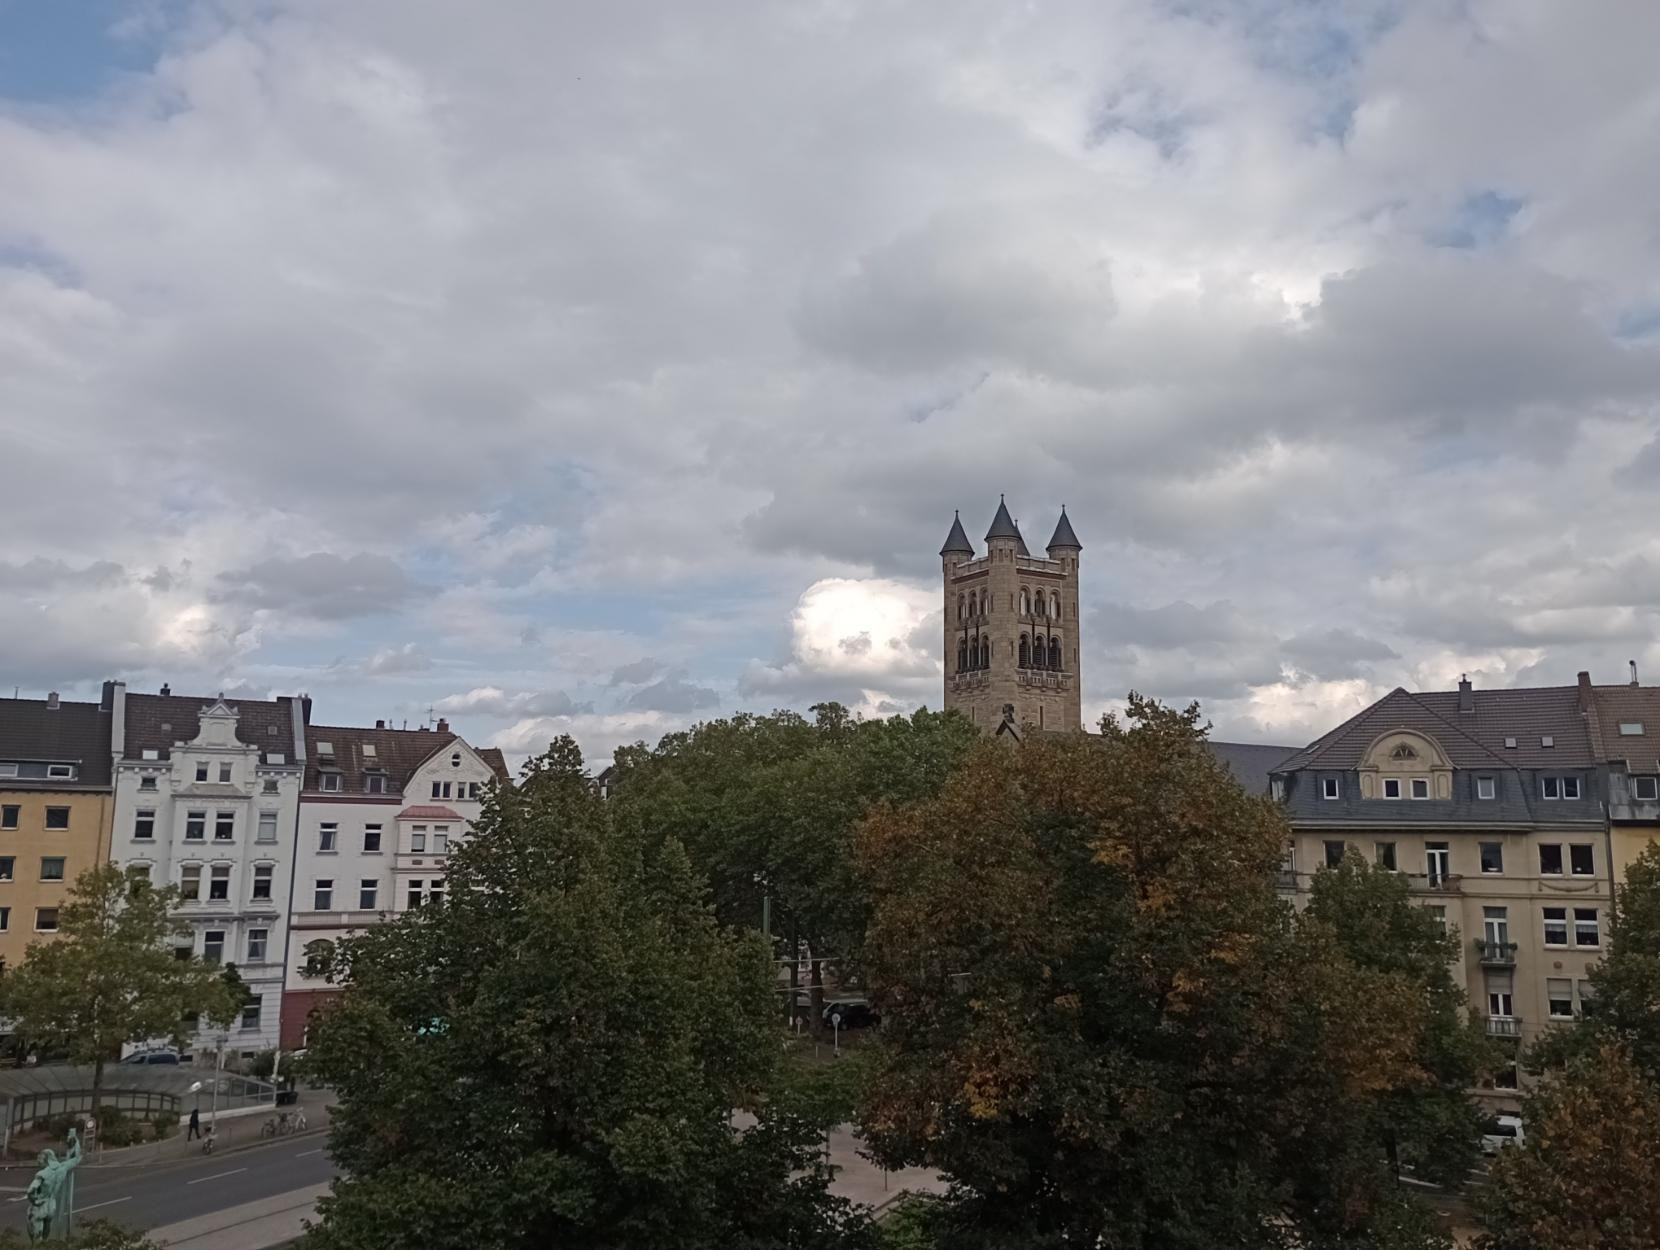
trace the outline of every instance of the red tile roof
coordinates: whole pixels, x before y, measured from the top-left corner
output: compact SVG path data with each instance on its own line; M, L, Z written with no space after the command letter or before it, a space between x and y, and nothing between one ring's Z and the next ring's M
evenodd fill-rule
M401 810L397 818L402 819L464 820L461 816L450 808L438 805L414 805Z

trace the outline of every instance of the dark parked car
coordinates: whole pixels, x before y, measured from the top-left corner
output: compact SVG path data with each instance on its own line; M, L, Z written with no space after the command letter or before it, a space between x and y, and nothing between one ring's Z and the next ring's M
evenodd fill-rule
M865 999L851 999L828 1003L823 1010L823 1019L826 1025L842 1029L849 1029L880 1026L881 1014ZM839 1012L840 1020L835 1019Z
M136 1051L119 1062L125 1065L178 1065L182 1061L177 1051L167 1050Z

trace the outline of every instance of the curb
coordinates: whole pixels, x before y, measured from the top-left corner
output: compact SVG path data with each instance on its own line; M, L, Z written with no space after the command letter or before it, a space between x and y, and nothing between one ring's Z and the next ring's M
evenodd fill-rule
M178 1154L156 1154L144 1160L97 1162L89 1159L80 1166L83 1170L96 1171L156 1167L187 1161L203 1153L197 1147ZM260 1137L254 1140L217 1146L213 1155L229 1155L287 1140L297 1140L327 1134L327 1126L318 1126L279 1137ZM32 1161L18 1161L0 1164L0 1172L24 1171L31 1174L38 1169L38 1164ZM161 1144L153 1142L119 1149L149 1149ZM169 1143L179 1138L168 1138Z

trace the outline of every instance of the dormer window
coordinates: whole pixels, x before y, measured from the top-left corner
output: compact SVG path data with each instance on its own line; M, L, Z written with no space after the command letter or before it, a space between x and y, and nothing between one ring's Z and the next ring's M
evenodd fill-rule
M1487 800L1494 799L1496 794L1496 781L1494 777L1488 776L1481 776L1476 779L1476 791L1478 799Z
M1660 778L1652 776L1639 776L1632 778L1632 792L1634 800L1652 802L1660 799Z
M1400 778L1384 778L1383 783L1383 797L1387 799L1400 799L1402 795Z
M52 764L47 767L47 779L72 779L74 775L74 766L66 764Z
M316 745L319 756L333 756L335 752L332 742L319 741Z
M339 792L342 788L342 775L337 772L326 772L319 772L319 789L328 792Z
M1644 736L1644 724L1640 722L1621 722L1619 725L1619 734L1622 736Z
M1421 799L1426 799L1430 798L1428 779L1424 778L1414 778L1410 780L1411 792L1411 797L1416 800Z
M1340 798L1340 783L1338 778L1332 777L1322 779L1322 788L1323 798L1329 800L1335 800Z
M364 792L371 794L384 794L386 790L386 778L383 773L371 771L364 775Z

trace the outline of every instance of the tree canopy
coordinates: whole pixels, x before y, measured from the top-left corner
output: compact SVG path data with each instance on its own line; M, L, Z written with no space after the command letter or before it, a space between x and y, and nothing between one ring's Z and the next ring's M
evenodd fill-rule
M304 1243L314 1249L542 1247L828 1248L856 1223L827 1193L816 1155L823 1129L786 1096L770 1097L780 1055L769 957L757 935L721 925L680 843L672 837L648 843L615 831L570 739L562 739L528 765L521 785L493 793L466 844L452 856L447 902L402 916L341 944L337 974L347 988L316 1027L309 1062L342 1098L332 1122L332 1149L345 1170ZM743 1107L759 1116L754 1127L738 1132L731 1115Z
M1104 720L1101 736L1034 737L1016 752L987 741L938 797L877 808L864 824L858 850L874 904L864 952L873 995L890 1010L860 1116L877 1157L887 1165L934 1165L951 1177L953 1197L928 1220L957 1246L1089 1246L1123 1250L1300 1245L1435 1245L1437 1234L1387 1181L1382 1137L1365 1158L1345 1154L1345 1174L1317 1176L1334 1109L1363 1109L1367 1124L1388 1119L1379 1101L1423 1084L1430 1043L1426 983L1439 983L1444 942L1399 914L1411 905L1366 881L1334 883L1327 896L1359 891L1402 936L1382 961L1351 960L1343 927L1318 914L1300 922L1273 889L1288 830L1273 803L1245 795L1206 748L1196 709L1177 712L1131 696L1127 721Z

